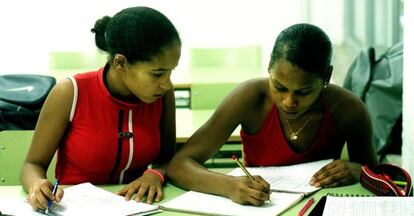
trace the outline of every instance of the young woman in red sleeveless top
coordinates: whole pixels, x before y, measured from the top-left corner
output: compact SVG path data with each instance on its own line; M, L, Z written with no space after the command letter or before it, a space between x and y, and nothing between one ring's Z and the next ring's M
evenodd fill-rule
M258 175L254 181L246 177L235 177L212 172L201 165L221 148L238 125L242 127L241 135L243 146L245 165L252 166L286 165L330 158L335 158L333 162L324 167L314 175L311 184L315 186L332 187L356 183L359 178L361 164L376 164L377 160L372 143L372 132L370 118L361 100L348 91L329 82L333 68L330 64L332 53L332 46L329 38L320 28L309 24L296 24L282 31L276 40L268 67L269 77L249 80L241 84L227 96L212 116L189 140L174 157L168 169L168 175L178 185L187 189L225 196L238 203L245 204L260 205L269 199L270 185ZM350 161L340 160L341 149L347 143Z
M27 199L34 209L46 209L48 200L61 201L64 192L60 187L54 197L52 193L52 185L46 177L46 171L56 151L58 155L55 174L61 184L77 184L85 182L96 184L128 184L117 193L129 200L135 193L137 202L145 197L148 204L162 199L162 186L167 165L175 151L175 106L174 93L170 77L173 69L177 66L181 53L181 40L176 29L169 19L157 10L145 7L131 7L121 11L112 17L106 16L96 22L92 31L95 35L96 45L102 50L108 53L108 61L105 66L96 71L79 74L61 81L52 89L42 109L34 134L31 146L22 168L21 179L23 187L29 194ZM147 169L148 165L152 165L152 169Z

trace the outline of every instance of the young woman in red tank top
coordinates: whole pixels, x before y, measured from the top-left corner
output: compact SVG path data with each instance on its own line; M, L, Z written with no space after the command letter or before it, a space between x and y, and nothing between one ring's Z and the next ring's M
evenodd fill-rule
M167 17L158 11L147 7L131 7L120 11L112 17L106 16L96 22L92 30L95 35L96 46L108 54L108 63L98 70L75 75L69 79L62 80L51 91L42 109L34 134L31 146L21 171L21 180L25 191L29 193L27 200L34 209L45 209L49 199L58 202L63 198L63 191L60 187L55 195L52 194L52 185L46 177L46 171L56 151L58 155L55 174L62 184L77 184L85 182L96 184L127 184L117 193L129 200L136 193L136 201L140 201L145 197L147 203L162 200L162 186L167 165L175 151L175 104L173 87L170 78L173 69L177 66L181 53L181 40L175 27ZM151 164L153 169L146 169Z
M241 84L226 97L212 116L189 140L174 157L168 168L168 175L176 184L190 190L205 192L228 197L235 202L243 204L260 205L269 199L270 185L259 176L255 176L255 182L246 177L236 177L216 173L206 169L201 165L221 148L239 124L242 128L241 134L243 145L245 164L251 166L285 165L329 158L334 158L335 160L314 174L311 184L315 186L332 187L356 183L359 179L361 164L376 164L377 160L372 143L372 132L370 119L362 101L348 91L329 82L333 68L330 64L332 53L332 46L329 38L320 28L309 24L296 24L282 31L276 40L268 67L269 77L249 80ZM340 154L345 142L347 143L350 161L340 160Z

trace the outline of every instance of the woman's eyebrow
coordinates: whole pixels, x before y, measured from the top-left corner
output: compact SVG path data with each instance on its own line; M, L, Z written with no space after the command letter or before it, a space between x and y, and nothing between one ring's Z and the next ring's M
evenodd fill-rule
M306 86L305 86L299 89L295 89L295 91L305 90L312 89L313 87L312 85L308 85ZM284 88L288 88L282 84L278 81L274 79L272 79L273 82L278 85Z

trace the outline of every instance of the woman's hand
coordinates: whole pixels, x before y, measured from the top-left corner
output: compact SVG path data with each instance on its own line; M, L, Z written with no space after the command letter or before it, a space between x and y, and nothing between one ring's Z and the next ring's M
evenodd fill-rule
M316 187L334 187L352 184L358 182L360 177L361 168L360 164L342 160L335 160L321 169L313 175L310 184Z
M63 198L64 192L62 188L58 188L56 193L54 196L52 192L53 188L53 184L46 179L40 179L39 181L35 182L31 188L29 189L29 193L26 198L26 199L30 205L31 205L34 210L42 209L46 209L48 204L48 200L51 200L56 202L60 202Z
M270 200L270 192L271 194L270 185L262 177L258 176L254 176L255 181L245 176L241 177L235 177L233 186L229 189L230 193L227 196L234 202L245 205L246 204L257 206L262 205L265 201Z
M151 204L153 203L155 197L155 202L160 202L163 196L162 187L162 182L161 178L157 175L150 172L145 173L139 178L132 182L116 193L117 194L125 197L125 200L130 200L135 193L136 195L135 201L140 202L146 194L146 203Z

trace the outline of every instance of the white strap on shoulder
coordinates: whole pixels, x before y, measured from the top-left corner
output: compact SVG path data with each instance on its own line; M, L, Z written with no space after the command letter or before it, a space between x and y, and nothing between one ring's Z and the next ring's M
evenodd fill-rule
M72 82L74 91L73 94L73 98L71 110L69 119L70 121L71 122L72 122L75 112L77 103L78 95L78 88L76 80L74 77L69 77L69 78Z

